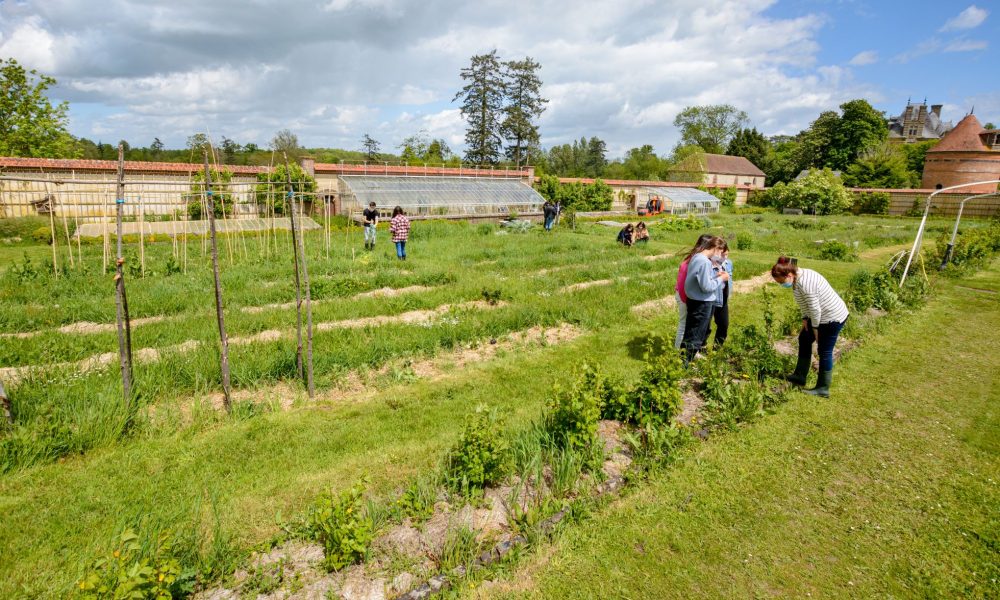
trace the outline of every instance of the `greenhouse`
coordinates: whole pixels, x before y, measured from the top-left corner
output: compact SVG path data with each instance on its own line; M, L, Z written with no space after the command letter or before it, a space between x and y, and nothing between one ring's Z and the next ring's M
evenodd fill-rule
M522 179L504 178L385 176L342 175L340 179L340 190L344 211L358 212L373 201L380 210L387 211L398 205L411 215L505 215L513 213L539 212L545 199Z
M646 187L649 200L647 204L656 202L657 200L661 203L660 209L663 213L676 214L697 214L718 213L720 209L720 201L716 196L696 188L674 187Z

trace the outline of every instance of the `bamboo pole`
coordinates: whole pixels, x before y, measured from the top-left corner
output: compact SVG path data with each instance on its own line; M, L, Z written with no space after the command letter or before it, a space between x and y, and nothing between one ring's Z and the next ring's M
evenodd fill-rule
M102 212L103 234L103 251L102 256L103 262L102 271L103 275L107 273L107 264L110 251L110 245L107 216L108 218L107 194L102 194Z
M48 191L50 190L47 181L44 187L46 193L46 197L49 202L48 208L49 212L50 227L53 262L53 267L54 275L58 276L57 242L57 238L54 219L55 207L55 197Z
M208 212L215 294L216 312L221 344L220 365L224 398L224 405L227 412L231 411L230 375L228 356L228 340L225 328L221 285L219 267L213 202L207 150L204 154L205 190L205 195Z
M132 368L131 355L130 325L123 265L124 261L122 250L122 213L125 200L124 171L124 151L123 146L119 145L119 153L117 177L116 212L116 273L114 278L116 293L116 322L119 344L119 360L123 384L123 397L127 411L131 409Z
M301 311L302 299L300 278L299 249L295 224L295 214L294 193L286 157L286 176L288 183L287 201L286 206L290 220L290 234L292 242L294 266L294 276L296 296L296 337L297 341L296 350L296 363L298 378L304 379L302 331L302 316Z
M301 269L306 307L307 323L306 372L307 391L310 398L314 397L314 392L312 339L313 335L312 322L311 299L307 261L302 231L295 232L301 225L301 212L298 219L295 218L296 207L295 198L287 156L285 156L286 174L289 186L289 198L291 205L291 212L292 216L291 225L293 241L297 238L299 244L296 248L296 270L298 327L298 351L301 356L301 296L298 289L299 258L301 258Z
M66 241L70 267L75 268L75 259L73 253L72 241L69 233L68 224L68 218L65 209L62 212L62 221L64 229L64 233ZM51 194L53 205L53 211L56 198L56 194ZM47 191L49 191L49 184L46 184Z
M137 222L139 229L140 257L140 267L141 277L145 278L145 268L144 239L145 235L144 228L144 205L143 196L140 192L138 199L139 216L138 217Z

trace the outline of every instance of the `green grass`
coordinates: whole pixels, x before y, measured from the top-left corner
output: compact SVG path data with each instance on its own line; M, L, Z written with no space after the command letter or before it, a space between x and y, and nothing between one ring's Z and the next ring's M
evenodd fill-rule
M134 346L162 349L187 340L203 341L201 349L136 367L137 403L169 418L137 419L123 411L118 376L113 368L83 374L67 369L36 376L9 390L18 426L2 438L7 472L0 477L0 597L63 596L88 562L109 549L123 528L132 527L150 540L163 528L182 536L188 563L224 570L279 531L279 522L299 512L320 490L343 487L368 474L375 494L399 489L410 478L433 467L456 437L466 413L486 401L502 410L515 430L537 416L552 385L573 379L573 366L588 359L626 377L635 376L641 364L629 349L652 332L672 337L676 313L638 318L629 307L651 299L671 295L678 258L646 262L642 255L674 254L691 244L699 231L663 232L653 226L650 246L623 250L614 243L615 229L587 223L551 234L484 235L478 227L451 223L416 223L407 263L396 262L384 241L376 254L353 260L346 243L361 244L359 234L336 233L328 260L319 233L309 235L310 272L317 290L316 322L395 313L482 298L482 290L501 290L506 305L490 310L461 311L427 326L406 324L316 334L316 367L320 392L330 389L348 372L377 369L393 361L437 355L466 342L479 342L536 325L574 324L586 334L571 343L507 353L439 379L381 383L357 401L303 404L290 411L239 410L229 417L191 403L192 397L219 390L210 275L198 241L190 244L188 274L165 275L162 267L173 248L167 242L147 246L148 277L128 279L133 316L171 315L175 320L135 328ZM114 322L111 277L100 275L100 246L83 246L89 272L19 281L9 269L0 276L0 332L41 331L28 339L3 338L0 348L0 367L70 362L117 349L115 334L66 335L52 328L77 321ZM238 308L292 300L289 252L265 258L250 238L248 256L229 265L227 248L221 246L229 335L294 328L294 311L285 309L245 315ZM786 216L713 216L712 232L754 231L755 247L733 254L738 279L762 273L780 250L808 258L817 232L791 227ZM234 387L252 391L281 381L294 383L294 342L285 340L231 348ZM915 220L846 217L824 229L823 235L896 231L912 236ZM882 264L881 254L858 263L807 261L840 287L858 266ZM426 293L383 299L353 299L358 291L417 284L433 287ZM734 296L734 327L760 319L758 295ZM599 279L616 279L611 285L561 294L564 285ZM778 310L788 311L793 302L788 294L778 297ZM896 244L896 236L872 240Z
M997 295L964 289L948 281L926 308L907 316L845 359L835 371L834 398L820 401L800 394L776 413L736 433L717 436L686 454L677 465L596 513L539 553L493 589L496 596L591 598L622 597L690 598L695 597L996 597L1000 592L1000 488L1000 388L995 375L1000 359L982 346L980 333L1000 327ZM965 284L1000 292L1000 263Z

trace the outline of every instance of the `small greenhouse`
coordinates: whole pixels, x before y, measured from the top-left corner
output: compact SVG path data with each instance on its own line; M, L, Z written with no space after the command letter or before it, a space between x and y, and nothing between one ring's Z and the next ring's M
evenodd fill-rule
M343 175L340 179L340 193L345 211L358 212L374 202L380 211L387 212L400 205L409 215L507 215L513 213L539 212L544 201L543 197L523 180L508 178L389 176Z
M720 200L712 194L695 188L677 187L647 187L646 191L650 202L654 202L657 198L662 204L662 213L685 215L690 214L699 214L718 213L720 209Z

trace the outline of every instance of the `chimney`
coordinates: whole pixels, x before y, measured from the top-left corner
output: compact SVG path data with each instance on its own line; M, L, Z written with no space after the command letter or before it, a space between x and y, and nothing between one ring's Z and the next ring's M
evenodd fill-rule
M305 172L311 176L315 177L315 158L302 157L299 161L300 165Z
M940 118L941 110L943 105L939 104L936 104L931 106L931 112L935 114L936 116Z

